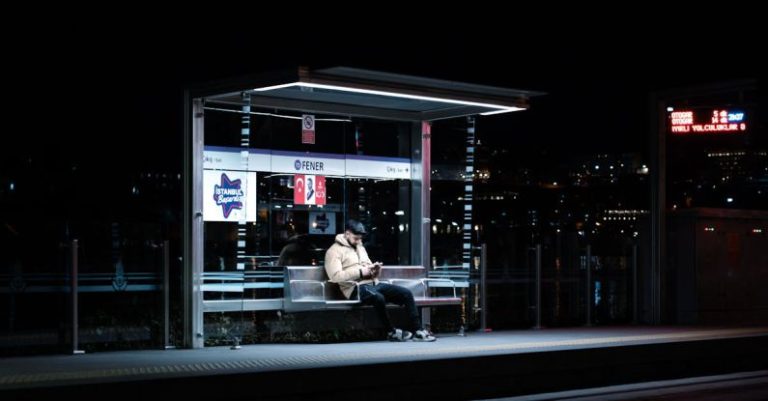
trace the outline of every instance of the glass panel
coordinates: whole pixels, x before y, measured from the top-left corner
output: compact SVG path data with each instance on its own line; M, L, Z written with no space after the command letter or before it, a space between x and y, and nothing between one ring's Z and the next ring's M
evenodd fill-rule
M161 224L124 222L97 222L73 228L79 240L79 331L81 348L88 350L105 350L125 348L149 348L163 343L163 305L162 288L163 266L163 241Z
M301 113L217 105L207 107L205 116L204 211L204 278L203 295L206 344L228 343L235 338L257 341L265 336L262 331L278 317L259 311L281 310L285 266L323 265L325 252L350 217L362 221L370 232L364 243L371 258L390 265L409 264L411 257L410 241L411 237L410 124L315 115L315 132L310 138L303 134ZM324 192L324 201L320 201L319 192Z
M326 204L322 207L311 205L294 205L294 177L290 175L276 175L269 179L272 186L271 213L270 228L265 235L270 242L271 265L284 266L323 265L325 250L333 243L335 234L339 232L344 226L344 194L345 180L338 178L326 178Z
M458 331L461 324L465 327L475 326L479 316L479 280L470 277L479 273L480 259L477 237L478 231L474 229L472 205L474 156L474 136L468 128L474 121L470 119L454 119L433 123L431 131L431 214L429 267L431 265L430 278L452 279L457 285L457 295L465 299L460 307L448 307L432 308L431 313L432 328L436 331Z
M350 179L347 188L348 217L362 222L370 231L365 240L366 249L371 259L375 261L380 261L387 265L406 265L410 263L410 221L411 217L410 204L410 182L406 180L392 180Z
M768 193L764 179L768 174L768 139L760 129L756 90L744 92L734 90L716 95L692 97L678 103L667 112L667 196L667 209L672 212L696 207L763 210L768 209ZM729 129L733 127L734 131L696 131L696 129Z

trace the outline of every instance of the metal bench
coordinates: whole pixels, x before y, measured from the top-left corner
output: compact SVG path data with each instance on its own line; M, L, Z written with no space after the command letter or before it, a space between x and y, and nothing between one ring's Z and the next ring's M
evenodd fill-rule
M319 266L288 266L286 269L284 287L284 311L289 312L334 309L349 309L361 304L358 291L357 298L347 299L342 294L338 284L329 281L324 268ZM413 293L417 307L429 307L447 305L459 305L463 301L457 295L455 281L447 279L428 278L426 269L421 266L383 266L378 280L407 288Z

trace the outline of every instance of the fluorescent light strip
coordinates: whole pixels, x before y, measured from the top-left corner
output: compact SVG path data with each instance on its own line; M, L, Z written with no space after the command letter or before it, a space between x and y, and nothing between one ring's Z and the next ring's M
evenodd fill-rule
M351 92L357 93L377 95L418 100L431 101L454 104L483 107L499 109L479 114L483 115L490 115L525 110L525 108L504 106L500 105L485 103L458 100L408 94L392 92L355 88L333 85L299 82L292 83L277 85L253 89L257 92L261 92L286 88L295 86Z
M480 115L485 116L493 115L511 112L525 110L524 108L512 107L511 108L507 108L488 112L482 113L480 113Z

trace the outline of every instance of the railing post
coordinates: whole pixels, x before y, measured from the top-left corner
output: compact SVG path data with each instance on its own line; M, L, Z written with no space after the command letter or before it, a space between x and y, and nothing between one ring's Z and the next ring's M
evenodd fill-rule
M162 246L163 250L163 304L164 322L163 333L164 349L174 349L175 347L170 340L170 290L169 286L170 282L169 276L170 264L170 256L169 241L164 239Z
M536 253L536 257L535 259L536 263L535 282L536 313L535 324L534 329L542 329L542 311L541 313L542 305L541 299L542 285L541 281L542 277L542 251L541 244L537 244L535 249Z
M486 285L487 277L487 244L483 243L481 246L481 255L480 266L481 272L480 278L481 312L481 331L487 331L487 289Z
M592 299L593 295L592 288L591 260L591 245L587 245L586 252L586 324L584 324L588 327L592 325Z
M72 355L84 354L84 351L79 349L79 327L78 322L79 318L78 289L78 239L71 240L71 269L70 276L71 308L71 314L72 320L71 324L72 330Z
M466 292L467 288L461 288L461 298L460 317L461 323L459 329L458 336L462 336L462 337L466 336L466 299L467 301Z
M637 325L638 321L638 282L638 275L637 252L637 244L632 244L632 270L633 300L633 304L632 323Z

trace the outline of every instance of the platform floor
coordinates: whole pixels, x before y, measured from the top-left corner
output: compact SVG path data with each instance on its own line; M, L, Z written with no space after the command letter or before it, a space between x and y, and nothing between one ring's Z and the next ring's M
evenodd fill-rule
M557 370L576 366L573 358L586 366L615 363L615 358L623 358L618 352L626 349L636 352L625 364L644 363L659 363L670 350L679 351L682 359L686 354L681 347L669 347L676 344L686 344L690 349L691 358L701 358L702 349L707 350L707 341L747 340L768 344L768 327L715 328L711 327L640 327L635 326L509 331L485 333L469 333L464 337L440 334L434 343L411 342L397 343L387 341L325 344L281 344L247 345L238 350L232 350L227 347L215 347L196 350L152 350L6 358L0 359L0 391L48 388L62 388L86 385L106 385L112 383L151 382L166 380L225 377L241 379L245 377L275 380L291 376L291 372L327 371L330 376L341 372L338 367L350 372L367 371L366 365L377 366L403 364L403 369L422 369L414 376L439 387L442 380L451 380L451 361L470 362L479 369L466 374L483 376L483 365L488 367L487 375L517 377L524 371L514 367L514 360L525 361L532 367L542 366ZM638 362L644 355L636 346L645 346L650 353L658 350L658 357L652 361ZM328 395L333 386L317 390ZM434 370L423 371L423 366L435 366ZM264 396L281 394L273 389ZM589 352L602 349L600 356ZM739 347L751 347L753 343L745 343ZM724 357L712 353L712 359ZM558 368L559 361L568 362ZM666 346L667 351L654 346ZM305 393L311 393L311 389L303 389ZM543 368L533 369L541 373Z

